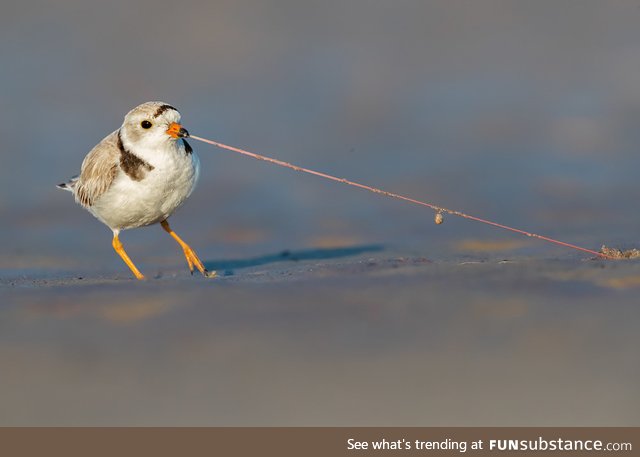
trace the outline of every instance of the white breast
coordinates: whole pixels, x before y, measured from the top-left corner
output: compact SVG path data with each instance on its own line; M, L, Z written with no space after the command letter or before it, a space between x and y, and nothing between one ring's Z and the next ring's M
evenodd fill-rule
M168 217L186 200L193 190L199 177L199 159L195 153L187 154L181 141L168 143L166 148L149 151L130 151L146 160L154 168L147 172L142 180L137 181L121 171L111 186L89 209L101 221L113 229L126 229L149 225L160 222Z

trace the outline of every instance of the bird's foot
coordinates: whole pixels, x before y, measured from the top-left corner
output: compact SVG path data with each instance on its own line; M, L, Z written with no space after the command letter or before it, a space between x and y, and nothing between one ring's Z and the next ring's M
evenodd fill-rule
M191 275L194 271L194 267L198 269L203 276L208 278L212 278L216 276L216 271L209 272L204 266L204 265L195 252L192 248L185 244L183 248L185 257L187 261Z

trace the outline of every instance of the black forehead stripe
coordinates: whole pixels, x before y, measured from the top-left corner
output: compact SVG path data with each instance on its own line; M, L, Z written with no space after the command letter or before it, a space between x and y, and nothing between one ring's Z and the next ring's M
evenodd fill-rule
M174 107L170 105L166 104L159 106L158 108L154 114L153 117L156 118L168 110L172 110L176 111L178 110Z

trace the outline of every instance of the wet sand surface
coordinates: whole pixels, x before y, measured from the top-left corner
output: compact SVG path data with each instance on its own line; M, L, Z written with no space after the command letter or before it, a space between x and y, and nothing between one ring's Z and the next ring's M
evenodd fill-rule
M638 308L639 262L612 263L580 258L563 259L465 257L447 261L391 252L377 245L357 248L288 252L253 260L216 263L223 268L219 279L207 279L170 266L143 283L128 278L125 273L76 276L51 273L3 279L0 288L0 364L3 368L0 393L1 425L506 425L619 425L640 423L638 388L640 382Z

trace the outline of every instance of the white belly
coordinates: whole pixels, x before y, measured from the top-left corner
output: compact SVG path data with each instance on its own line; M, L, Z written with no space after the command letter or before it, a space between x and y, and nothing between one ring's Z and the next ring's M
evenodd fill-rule
M89 209L92 214L112 229L129 229L149 225L160 222L168 218L188 197L195 187L199 174L199 160L195 153L189 155L183 153L161 158L160 163L152 163L154 169L146 173L145 177L139 181L134 180L124 173L120 173L111 186Z

